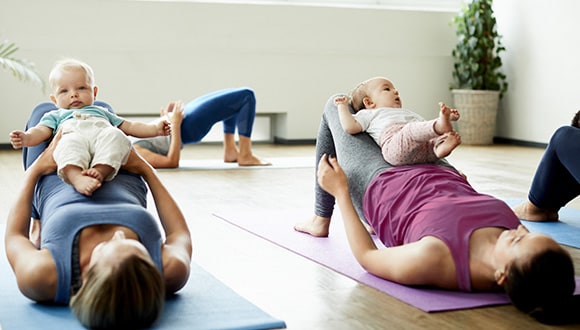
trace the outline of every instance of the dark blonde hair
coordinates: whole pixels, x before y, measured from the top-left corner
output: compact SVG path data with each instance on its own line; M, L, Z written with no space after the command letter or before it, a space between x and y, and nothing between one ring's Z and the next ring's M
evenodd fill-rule
M64 59L55 63L49 75L49 85L54 92L56 81L58 75L66 71L73 69L82 69L85 73L88 85L94 86L95 82L94 73L91 67L86 63L79 60L73 59Z
M106 268L93 266L87 271L87 275L78 293L71 298L70 305L71 309L83 326L92 329L126 329L145 328L153 325L162 312L165 300L165 291L164 282L160 272L151 260L147 260L137 255L131 255L114 267Z

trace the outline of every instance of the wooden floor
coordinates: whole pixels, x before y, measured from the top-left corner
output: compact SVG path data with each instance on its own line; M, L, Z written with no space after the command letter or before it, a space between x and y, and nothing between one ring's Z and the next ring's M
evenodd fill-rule
M289 329L529 329L549 329L509 306L504 306L438 313L426 313L296 255L213 217L211 213L225 208L248 207L259 209L312 209L314 168L288 169L223 170L219 171L161 170L159 174L181 206L190 225L194 241L194 260L240 294L270 314L285 321ZM498 145L483 147L461 145L448 160L463 171L477 190L503 198L525 198L532 177L543 150L535 148ZM0 222L5 222L8 209L21 182L22 172L20 151L0 151L0 201ZM313 156L314 146L287 146L256 144L253 149L263 158ZM185 147L183 159L221 158L221 146L203 144ZM576 273L580 275L580 251L570 249L574 256ZM576 200L569 205L580 209L580 203Z

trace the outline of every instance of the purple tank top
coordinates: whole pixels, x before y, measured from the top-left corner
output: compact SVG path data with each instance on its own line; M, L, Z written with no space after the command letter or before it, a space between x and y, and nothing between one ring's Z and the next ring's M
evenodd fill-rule
M363 204L365 216L385 246L396 246L417 241L426 236L431 236L441 239L449 247L456 266L458 286L462 290L471 292L471 284L469 266L469 237L474 230L484 227L496 227L510 229L516 229L520 222L511 209L502 201L491 196L476 192L463 177L453 170L433 164L416 165L395 167L378 175L370 184L365 193Z

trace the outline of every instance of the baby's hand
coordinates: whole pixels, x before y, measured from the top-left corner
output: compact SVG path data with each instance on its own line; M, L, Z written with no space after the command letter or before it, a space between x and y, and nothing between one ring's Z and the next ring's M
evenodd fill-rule
M25 147L28 145L26 145L28 138L25 132L16 130L17 131L12 131L9 136L10 136L10 141L14 149L22 149L20 148Z
M342 95L334 98L334 103L336 106L341 105L346 105L348 102L348 97L344 95Z

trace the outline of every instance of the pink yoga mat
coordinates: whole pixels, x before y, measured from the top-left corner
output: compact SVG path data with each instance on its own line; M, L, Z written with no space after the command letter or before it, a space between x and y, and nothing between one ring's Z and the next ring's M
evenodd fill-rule
M327 267L335 271L378 290L426 312L436 312L506 304L511 303L505 293L471 293L425 288L417 288L402 285L379 278L368 273L362 269L350 251L342 222L339 216L335 213L328 238L316 238L293 230L295 223L307 220L312 214L306 211L260 211L245 209L247 210L231 210L213 213L215 216L238 227L291 251ZM576 277L576 294L580 294L580 279ZM381 242L375 239L377 246L383 246Z

